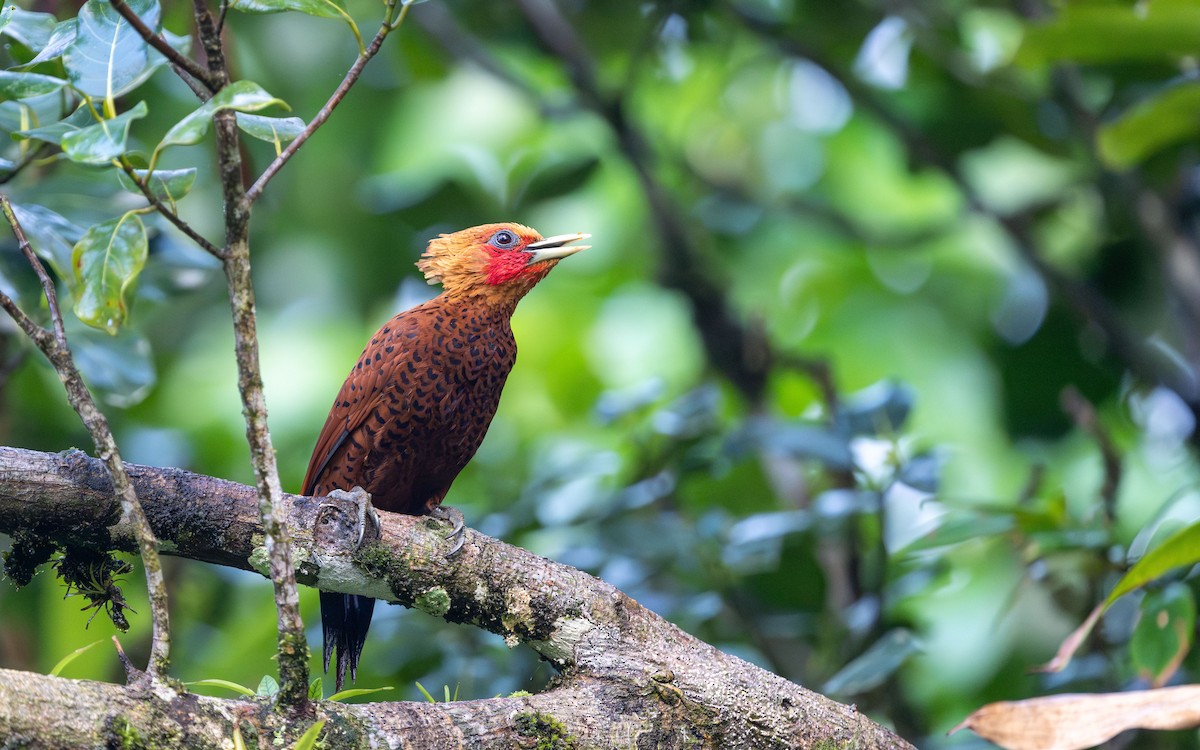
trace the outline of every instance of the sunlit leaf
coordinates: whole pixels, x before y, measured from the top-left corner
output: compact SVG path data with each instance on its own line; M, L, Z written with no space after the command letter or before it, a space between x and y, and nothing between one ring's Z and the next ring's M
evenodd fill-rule
M74 310L79 319L89 325L115 334L128 315L127 293L145 264L148 247L144 225L136 214L127 214L90 227L73 249L73 265L76 281Z
M1196 618L1196 604L1190 588L1183 583L1175 582L1161 590L1148 592L1141 602L1140 616L1130 641L1129 652L1134 669L1154 687L1161 687L1175 674L1191 646Z
M21 99L53 93L66 85L67 81L48 75L4 70L0 70L0 95L10 99Z
M168 170L157 169L152 174L148 170L140 169L132 170L138 179L147 184L153 194L159 199L173 204L188 193L195 182L197 171L195 167L182 169ZM116 174L122 186L131 192L141 195L141 190L123 170Z
M91 96L109 98L115 97L138 85L153 70L151 50L138 33L109 3L102 0L88 0L79 12L76 37L64 52L63 59L70 80L77 89ZM161 11L157 0L128 0L128 5L150 29L157 31L161 29Z
M309 15L327 18L341 18L344 10L344 4L339 0L233 0L229 4L229 8L248 13L270 13L288 11L298 11Z
M1186 81L1166 88L1144 99L1116 119L1101 126L1097 132L1097 145L1100 156L1113 168L1123 169L1133 166L1165 147L1183 141L1194 141L1200 130L1200 82Z
M254 691L242 685L226 680L213 678L194 681L185 683L185 685L192 686L202 686L223 688L247 696L255 696Z
M270 675L264 675L261 680L255 692L256 695L262 697L272 697L278 693L279 689L279 685L275 678Z
M15 132L13 136L43 141L61 146L62 139L66 134L74 132L97 123L95 118L86 106L81 107L63 119L45 126Z
M1200 34L1200 6L1193 3L1156 2L1135 4L1101 3L1064 3L1048 22L1029 25L1017 57L1018 61L1037 62L1068 60L1083 62L1109 62L1129 60L1169 60L1194 55Z
M27 65L33 65L57 58L63 55L77 37L78 21L75 17L56 24L45 45Z
M275 104L287 107L283 101L269 94L256 83L246 80L240 80L225 87L197 109L185 117L170 129L159 144L156 151L172 145L190 145L198 142L207 132L214 114L220 110L231 109L241 112L254 112Z
M57 276L67 281L69 285L74 286L74 274L72 268L74 244L84 235L84 229L76 225L57 213L42 206L33 204L23 205L13 204L13 210L25 233L32 249L40 258L48 262Z
M238 113L237 122L240 129L255 138L280 145L296 139L304 130L306 125L300 117L275 117Z
M1159 577L1175 568L1200 562L1200 522L1190 525L1172 535L1161 544L1148 552L1122 577L1105 601L1105 607L1110 606L1119 597Z
M363 688L347 689L336 693L330 696L329 700L334 701L342 701L351 698L392 690L391 686L369 689Z
M111 119L105 120L62 135L62 148L68 158L79 163L95 165L104 165L127 151L127 142L132 121L146 116L148 109L145 101L140 101L134 108Z
M71 662L103 641L98 640L85 646L78 648L58 661L49 673L49 676L58 676Z
M436 699L426 690L422 684L418 680L415 684L418 690L429 703L437 703Z
M323 696L323 682L322 677L318 676L310 682L308 693L309 700L314 701L322 700Z
M32 12L10 5L4 8L3 20L0 24L0 34L7 36L19 42L31 51L36 53L44 48L50 39L57 23L55 16L49 13Z
M1134 728L1166 730L1191 728L1200 725L1200 685L1187 685L1163 689L1104 694L1062 694L1019 701L991 703L975 711L950 732L966 728L1007 750L1079 750L1096 746L1123 731Z
M887 632L863 653L846 665L827 681L821 689L822 693L848 696L860 694L881 685L912 656L922 650L921 643L910 630L897 628Z
M294 746L294 750L313 750L316 746L318 738L327 720L319 720L309 727L297 741Z

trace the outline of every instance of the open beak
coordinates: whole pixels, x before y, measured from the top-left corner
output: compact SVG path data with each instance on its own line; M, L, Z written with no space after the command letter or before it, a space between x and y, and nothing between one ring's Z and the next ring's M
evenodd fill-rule
M580 233L557 235L526 245L525 250L531 256L528 262L530 265L547 260L560 259L589 248L587 245L572 245L571 243L589 238L591 234Z

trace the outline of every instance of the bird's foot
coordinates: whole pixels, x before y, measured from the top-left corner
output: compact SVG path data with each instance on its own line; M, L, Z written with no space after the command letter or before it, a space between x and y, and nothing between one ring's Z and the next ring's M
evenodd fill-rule
M462 512L455 508L439 505L430 511L429 516L442 521L449 521L452 525L451 531L445 538L454 542L452 549L444 555L448 558L455 556L461 549L465 541L465 518Z
M314 529L314 535L318 541L326 545L356 549L366 542L380 538L381 534L380 522L371 501L371 496L362 487L356 486L351 491L335 490L328 495L318 508ZM355 540L348 546L347 540Z

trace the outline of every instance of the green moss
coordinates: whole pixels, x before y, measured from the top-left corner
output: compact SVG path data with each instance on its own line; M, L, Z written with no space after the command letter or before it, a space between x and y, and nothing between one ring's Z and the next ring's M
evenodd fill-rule
M414 607L434 616L442 617L450 610L450 597L444 588L434 587L423 592L414 599Z
M389 568L392 563L392 556L388 547L380 542L374 541L363 545L353 552L353 560L365 571L376 577L387 577L390 573Z
M264 544L257 544L248 558L248 563L254 570L267 577L270 577L269 555Z
M571 736L562 722L547 714L539 712L529 712L519 714L514 718L517 734L521 736L536 739L535 750L573 750L576 746L576 739Z
M128 720L121 716L117 716L112 721L110 727L112 741L109 746L125 750L137 750L148 747L138 731Z

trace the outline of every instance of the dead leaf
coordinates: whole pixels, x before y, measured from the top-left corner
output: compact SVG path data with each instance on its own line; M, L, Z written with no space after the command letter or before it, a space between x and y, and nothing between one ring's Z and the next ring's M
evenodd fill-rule
M1058 672L1065 668L1075 653L1093 629L1106 607L1106 603L1100 603L1090 614L1086 620L1063 641L1053 659L1045 664L1033 668L1029 671L1040 673Z
M1008 750L1077 750L1093 747L1128 729L1136 728L1166 730L1200 727L1200 685L1187 685L1160 689L1103 694L1065 694L1014 702L999 702L986 705L975 711L949 733L965 728Z

